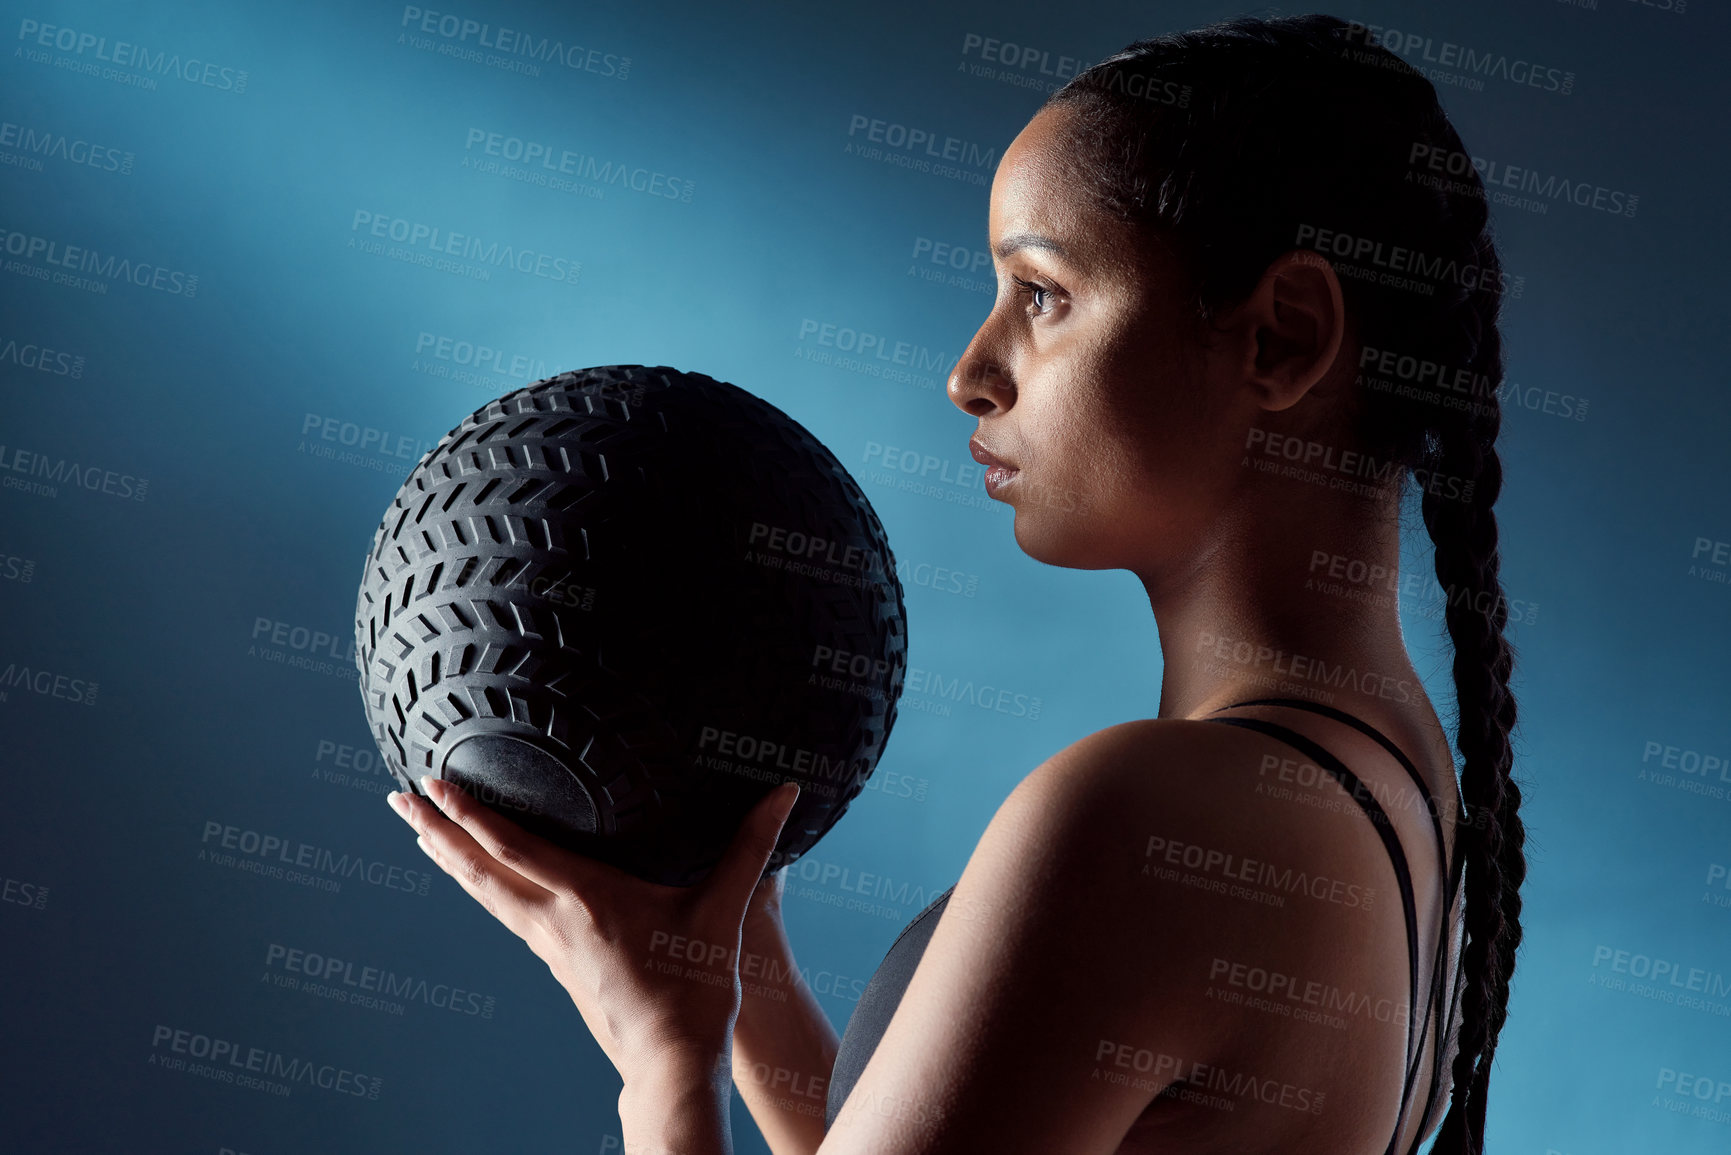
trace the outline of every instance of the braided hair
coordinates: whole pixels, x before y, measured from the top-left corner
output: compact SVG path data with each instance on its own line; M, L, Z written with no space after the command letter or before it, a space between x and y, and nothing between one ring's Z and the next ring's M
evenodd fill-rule
M1363 448L1418 485L1452 646L1463 813L1456 827L1456 855L1464 855L1465 987L1448 1110L1431 1151L1439 1155L1479 1155L1483 1147L1489 1072L1503 1022L1519 943L1524 834L1509 737L1516 720L1494 505L1503 483L1497 440L1503 367L1498 317L1504 296L1519 293L1520 281L1504 274L1490 233L1485 189L1428 80L1353 24L1325 15L1267 20L1244 17L1177 34L1140 40L1073 77L1045 102L1072 115L1067 162L1099 206L1175 252L1188 274L1196 317L1210 321L1220 307L1245 299L1275 257L1311 247L1333 263L1362 347L1359 378L1349 400L1350 430Z

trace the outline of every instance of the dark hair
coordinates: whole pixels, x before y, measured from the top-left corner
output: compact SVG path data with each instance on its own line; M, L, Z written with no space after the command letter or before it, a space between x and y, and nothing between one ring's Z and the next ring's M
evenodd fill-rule
M1453 646L1461 788L1466 810L1456 828L1456 855L1464 855L1465 991L1449 1109L1432 1150L1440 1155L1475 1155L1482 1150L1488 1081L1521 937L1519 889L1527 869L1509 736L1516 719L1495 516L1503 474L1495 445L1501 419L1497 393L1503 373L1498 316L1504 294L1520 285L1503 273L1490 233L1484 188L1428 80L1353 24L1323 14L1268 20L1246 17L1134 43L1072 78L1045 102L1077 117L1069 160L1100 206L1171 248L1188 272L1198 319L1245 298L1275 257L1312 247L1334 264L1360 344L1395 369L1387 378L1360 373L1348 416L1360 449L1389 463L1396 481L1421 477L1423 520L1434 546L1435 572L1447 599L1446 625ZM1441 1055L1447 1043L1445 1019L1436 1042Z

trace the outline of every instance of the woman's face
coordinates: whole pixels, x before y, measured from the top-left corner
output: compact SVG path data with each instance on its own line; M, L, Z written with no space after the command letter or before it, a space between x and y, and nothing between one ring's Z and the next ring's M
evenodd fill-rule
M1240 478L1245 432L1256 413L1242 391L1232 389L1227 358L1204 347L1175 259L1093 204L1064 161L1070 112L1050 108L1039 113L1012 142L997 169L990 198L989 237L999 278L998 299L949 377L948 396L979 422L973 444L1014 469L1005 482L988 470L987 488L1014 509L1018 546L1039 561L1075 568L1130 568L1141 574L1163 571L1193 554L1220 503Z

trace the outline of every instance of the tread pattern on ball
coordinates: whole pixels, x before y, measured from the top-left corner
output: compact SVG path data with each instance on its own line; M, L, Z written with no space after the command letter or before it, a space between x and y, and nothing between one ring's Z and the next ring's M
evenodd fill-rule
M701 876L719 855L717 810L740 814L773 783L694 770L690 754L699 725L655 686L710 685L721 662L759 660L791 639L838 637L849 650L883 655L891 666L881 701L841 700L799 682L716 710L769 733L838 733L836 746L853 751L859 771L817 790L808 785L788 822L773 867L795 861L843 815L886 745L907 660L903 593L880 521L853 477L824 446L779 410L733 385L663 366L610 366L556 375L488 402L439 441L413 469L374 533L356 606L356 659L363 702L384 760L405 790L469 733L500 732L533 741L574 769L597 804L598 834L565 838L567 844L676 885ZM791 525L846 524L855 539L881 547L880 579L863 589L781 573L752 573L690 602L621 588L597 590L595 610L531 592L579 574L658 573L681 559L648 552L627 510L692 508L692 522L669 535L694 551L726 552L730 528L698 516L704 508L766 499L765 515ZM670 500L664 459L675 447L683 458L753 446L752 461L718 458L707 482ZM674 804L708 812L681 834L695 849L684 863L660 862L650 840L667 829ZM704 613L738 623L730 652L700 651L676 633ZM648 677L645 648L662 649Z

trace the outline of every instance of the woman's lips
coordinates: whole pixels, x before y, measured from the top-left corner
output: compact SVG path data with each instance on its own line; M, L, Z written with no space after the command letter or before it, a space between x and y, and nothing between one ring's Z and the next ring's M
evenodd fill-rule
M995 494L1012 478L1016 475L1017 471L1001 466L991 466L984 473L984 484L988 494Z
M970 453L976 461L987 467L984 476L985 487L989 493L994 493L1017 474L1017 468L999 458L988 450L976 439L970 439L969 443Z

